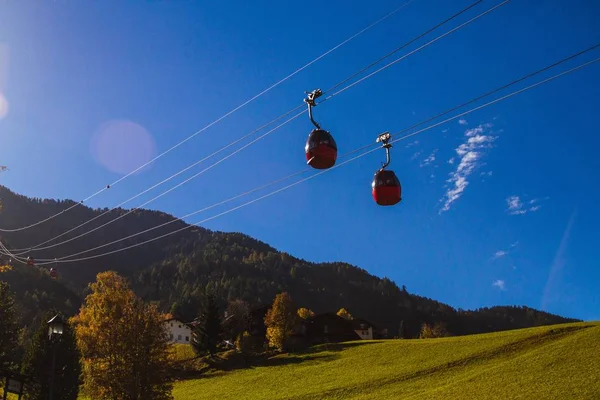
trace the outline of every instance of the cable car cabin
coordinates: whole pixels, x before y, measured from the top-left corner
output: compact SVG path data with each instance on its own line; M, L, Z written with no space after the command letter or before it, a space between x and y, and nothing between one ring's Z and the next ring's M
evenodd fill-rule
M309 135L305 147L305 149L307 164L316 169L326 169L331 167L335 164L337 157L337 146L335 141L329 132L321 129L314 129Z
M389 170L380 170L375 173L372 185L372 195L375 201L378 205L385 206L395 205L401 201L401 185L399 180L393 171Z
M50 271L50 276L55 279L57 276L58 275L56 270L53 268L51 268Z
M35 264L35 260L33 258L29 257L27 259L27 265L30 265L31 266Z

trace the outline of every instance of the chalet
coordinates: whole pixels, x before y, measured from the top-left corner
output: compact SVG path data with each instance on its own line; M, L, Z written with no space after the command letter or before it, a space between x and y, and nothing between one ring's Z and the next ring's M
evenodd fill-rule
M374 328L372 324L365 320L361 318L356 319L352 320L353 328L356 333L361 339L366 340L370 340L374 339Z
M191 325L183 322L174 318L170 318L164 321L165 327L167 330L171 343L186 344L190 344L192 336L192 329Z
M314 316L304 321L304 326L301 331L304 335L308 343L312 345L323 343L342 342L347 341L360 340L361 336L354 330L353 322L341 317L334 313L322 313Z

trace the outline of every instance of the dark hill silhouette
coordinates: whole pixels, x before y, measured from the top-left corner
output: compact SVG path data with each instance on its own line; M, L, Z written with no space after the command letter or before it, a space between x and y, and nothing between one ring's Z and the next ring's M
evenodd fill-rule
M277 293L288 290L298 307L307 307L318 313L338 310L343 306L353 315L367 319L379 327L387 329L390 337L397 336L402 321L404 337L417 337L421 323L445 322L451 334L468 334L576 321L525 307L497 307L468 311L456 310L450 306L428 298L409 293L389 279L373 276L363 269L343 262L323 263L308 262L277 250L267 244L241 233L223 233L197 227L192 228L141 246L108 256L75 263L59 264L60 279L53 282L41 268L15 264L15 269L0 276L11 284L17 295L24 323L29 323L44 310L55 307L70 315L76 312L89 284L100 271L113 270L128 277L137 293L147 300L158 302L164 311L170 311L190 321L194 317L200 301L209 290L217 295L221 311L229 300L242 299L255 306L269 304ZM81 238L55 248L31 253L34 258L55 258L92 248L175 219L166 213L150 210L136 210L118 221ZM70 200L30 199L0 185L0 225L4 228L16 228L33 223L66 209L76 203ZM103 213L106 209L94 209L81 205L50 221L21 232L3 233L0 239L11 248L25 248L47 240ZM166 226L85 255L91 255L125 247L187 226L180 220ZM64 241L126 213L126 209L117 209L56 241Z

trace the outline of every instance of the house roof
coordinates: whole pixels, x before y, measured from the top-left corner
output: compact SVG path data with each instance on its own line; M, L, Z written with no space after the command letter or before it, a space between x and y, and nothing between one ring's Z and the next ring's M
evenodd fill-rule
M352 320L353 325L355 329L362 329L361 326L362 324L366 325L366 328L372 327L375 331L376 328L375 325L368 321L362 318L356 318Z
M186 326L191 328L193 326L194 322L195 321L189 322L191 323L181 321L181 320L174 318L169 318L162 321L165 323L167 323L172 321L180 323Z

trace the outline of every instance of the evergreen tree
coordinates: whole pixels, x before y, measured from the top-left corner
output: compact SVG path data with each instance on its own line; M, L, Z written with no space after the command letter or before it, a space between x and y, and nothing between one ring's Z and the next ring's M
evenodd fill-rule
M401 320L399 330L399 337L400 339L404 339L406 335L404 323L404 320Z
M248 330L250 326L250 307L244 300L235 300L228 303L226 311L226 316L223 322L224 332L227 338L233 341L236 341L242 333Z
M49 338L47 322L55 313L48 313L41 321L26 352L21 372L32 379L26 386L26 396L28 400L46 400L48 397L52 363L52 354L55 350L54 387L53 385L54 400L76 400L79 392L79 377L81 372L80 357L73 329L68 324L64 325L63 334L54 336L52 344Z
M10 371L15 369L15 358L18 347L19 328L16 315L14 294L10 291L10 287L6 282L0 281L0 371Z
M215 299L214 295L208 294L206 300L203 305L194 330L193 336L192 345L196 354L201 355L207 352L212 356L216 353L218 343L219 343L221 335L221 321Z

